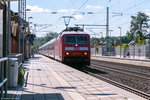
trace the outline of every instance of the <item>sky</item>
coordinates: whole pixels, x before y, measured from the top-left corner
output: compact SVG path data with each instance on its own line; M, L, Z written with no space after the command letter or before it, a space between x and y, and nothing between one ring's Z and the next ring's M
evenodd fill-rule
M32 10L27 12L27 20L30 16L34 18L28 20L32 23L31 27L35 24L39 25L36 29L36 35L40 37L41 36L45 36L45 35L48 31L52 32L56 32L60 33L65 27L63 16L71 16L75 18L71 18L69 25L69 26L73 26L76 24L83 24L106 25L106 8L109 7L109 30L113 30L108 34L111 36L122 36L126 35L126 32L131 29L130 28L131 16L136 15L137 15L137 12L143 12L150 16L150 0L27 0L27 9L28 9ZM104 26L85 26L84 28L87 33L94 37L101 37L101 36L105 37L106 35L106 27ZM15 12L19 11L18 10L18 2L11 2L11 9ZM48 24L49 26L50 27L45 26L41 27L40 24ZM120 35L120 28L117 27L121 27L122 31ZM57 14L53 14L52 12L57 12ZM92 14L87 13L92 11Z

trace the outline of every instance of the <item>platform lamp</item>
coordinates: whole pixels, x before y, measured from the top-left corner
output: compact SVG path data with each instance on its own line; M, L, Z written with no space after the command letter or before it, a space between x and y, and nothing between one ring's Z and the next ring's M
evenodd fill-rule
M32 22L29 22L31 21L29 20L34 18L30 16L29 18L28 16L28 29L27 33L31 33L30 30L30 24L32 24Z
M112 44L109 44L109 56L113 55L112 54ZM109 30L110 33L109 43L113 42L111 40L111 35L113 34L111 34L113 31L114 30Z
M30 16L29 18L28 16L28 31L25 33L30 34L31 34L30 29L30 23L31 25L30 20L31 19L32 19L34 18ZM29 59L31 56L31 48L29 44Z
M30 16L29 18L28 16L28 22L29 24L29 20L34 18Z
M111 32L114 30L109 30L110 34L110 38L111 36Z
M103 32L100 32L101 36L102 38L103 36Z
M118 27L120 30L120 59L121 57L121 50L122 38L121 40L122 32L122 27Z

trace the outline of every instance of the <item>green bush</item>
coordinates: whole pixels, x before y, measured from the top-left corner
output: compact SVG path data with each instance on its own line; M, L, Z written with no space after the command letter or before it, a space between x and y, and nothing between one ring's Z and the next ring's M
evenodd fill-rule
M24 78L25 70L22 68L19 69L18 80L18 85L23 86L24 82Z
M121 44L121 49L124 50L130 45L127 44Z

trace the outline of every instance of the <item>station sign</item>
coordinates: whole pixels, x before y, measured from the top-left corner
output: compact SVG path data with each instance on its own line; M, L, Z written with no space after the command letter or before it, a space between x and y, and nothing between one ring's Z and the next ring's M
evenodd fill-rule
M31 34L31 31L29 30L25 33L30 34Z

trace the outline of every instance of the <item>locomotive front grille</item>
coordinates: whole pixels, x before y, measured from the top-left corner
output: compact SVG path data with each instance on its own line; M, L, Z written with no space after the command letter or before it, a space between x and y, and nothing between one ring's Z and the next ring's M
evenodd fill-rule
M89 59L86 57L65 57L64 61L67 62L89 62Z

